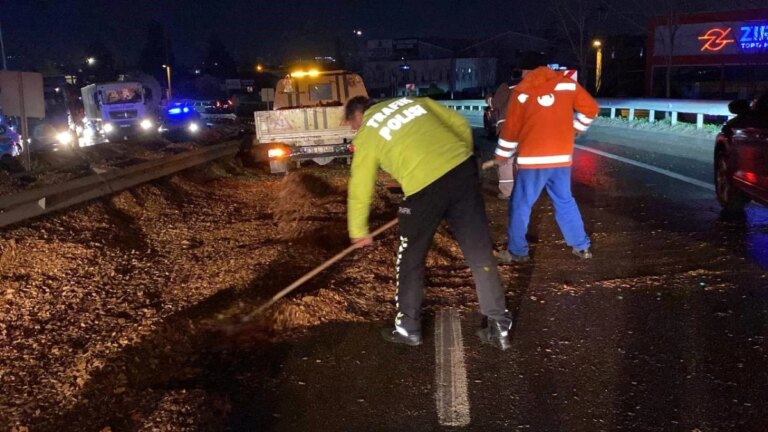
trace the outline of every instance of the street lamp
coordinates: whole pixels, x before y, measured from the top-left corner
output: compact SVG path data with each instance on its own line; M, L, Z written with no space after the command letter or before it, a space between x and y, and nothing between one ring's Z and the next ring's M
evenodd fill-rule
M161 66L166 70L167 82L168 86L167 91L167 97L168 101L170 101L172 97L171 76L171 66L169 65L165 65L165 64Z
M256 67L256 71L260 73L263 72L264 68L263 65L259 64Z
M595 93L597 94L599 90L601 85L602 65L602 41L595 39L592 45L597 50L596 55L596 61L595 84Z
M86 63L90 66L92 66L96 63L96 59L93 57L89 57L86 59Z
M353 29L353 34L359 37L362 36L363 33L361 29L355 29L354 31Z

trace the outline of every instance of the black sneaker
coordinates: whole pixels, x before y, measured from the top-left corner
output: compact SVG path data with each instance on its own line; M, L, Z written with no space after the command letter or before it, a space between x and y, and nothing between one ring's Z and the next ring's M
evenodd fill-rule
M420 331L416 331L410 332L407 336L397 331L399 330L389 327L381 330L381 334L384 339L389 342L403 344L411 346L417 346L422 344L422 337Z
M574 248L572 251L572 253L582 259L590 259L594 256L593 255L589 249L589 248L581 250L578 250Z
M505 249L505 250L496 254L497 259L501 263L508 264L514 262L526 262L530 261L530 255L516 255L512 253Z
M512 320L508 319L503 321L498 321L488 317L487 322L487 326L480 329L476 333L483 343L495 346L499 348L503 351L507 350L511 346L510 339L510 330L512 326Z

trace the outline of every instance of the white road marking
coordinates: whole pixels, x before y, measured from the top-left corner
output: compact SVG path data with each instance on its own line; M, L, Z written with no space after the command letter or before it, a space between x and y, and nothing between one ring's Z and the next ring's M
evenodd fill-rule
M470 422L470 408L467 387L467 375L466 371L460 321L457 311L453 309L439 310L435 331L436 379L436 401L439 424L446 426L467 426Z
M590 152L601 156L619 161L664 175L711 191L715 191L715 185L705 182L667 170L637 161L602 151L579 145L574 145L577 149Z

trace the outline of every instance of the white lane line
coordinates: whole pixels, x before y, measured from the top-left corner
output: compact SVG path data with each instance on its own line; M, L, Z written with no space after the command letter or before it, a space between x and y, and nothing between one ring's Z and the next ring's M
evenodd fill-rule
M612 159L645 169L682 181L711 191L715 191L714 185L664 169L630 159L580 145L575 145L576 148L603 156Z
M436 379L436 401L439 424L446 426L467 426L470 422L470 408L467 387L467 376L464 358L463 343L459 315L455 309L439 310L435 331Z

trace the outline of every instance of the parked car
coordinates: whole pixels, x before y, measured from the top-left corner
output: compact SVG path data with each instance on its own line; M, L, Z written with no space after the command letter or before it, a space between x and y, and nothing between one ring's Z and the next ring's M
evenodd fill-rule
M730 112L736 115L723 126L716 139L714 158L715 183L717 199L725 211L741 211L751 200L768 206L768 91L751 101L743 100L732 101L729 105Z
M230 100L226 99L217 99L212 101L211 102L211 106L206 109L204 113L213 114L230 114L234 113L233 106Z
M208 100L191 100L187 102L192 106L195 111L199 113L205 113L206 111L214 106L214 101Z

